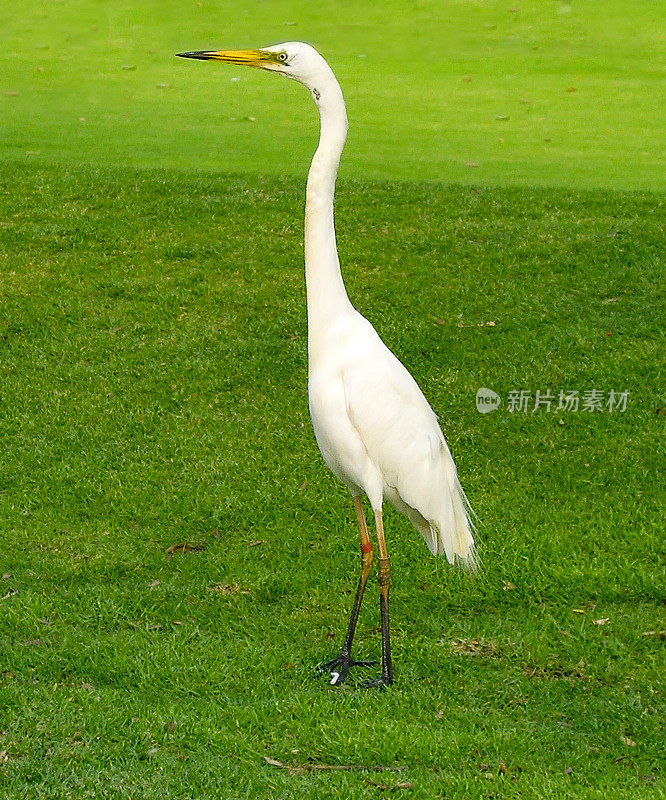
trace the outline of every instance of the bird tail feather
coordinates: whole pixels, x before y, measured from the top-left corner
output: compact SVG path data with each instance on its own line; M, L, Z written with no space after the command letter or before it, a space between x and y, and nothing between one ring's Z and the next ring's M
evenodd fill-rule
M473 520L475 514L456 476L452 487L448 492L448 497L444 498L442 513L438 514L435 520L427 520L420 512L404 503L399 497L390 498L398 510L406 514L414 526L422 535L431 553L437 556L445 556L449 562L471 571L477 570L478 558L474 541L475 526Z
M454 513L454 556L455 562L472 571L476 569L478 564L474 536L475 528L472 518L474 512L456 476L454 487L451 493Z
M479 565L474 540L475 526L473 520L475 515L458 479L455 465L446 445L442 443L441 459L439 463L441 470L433 479L429 495L435 502L419 507L417 494L401 493L393 487L386 486L386 496L398 511L405 514L423 537L432 555L445 556L451 565L456 564L472 571Z

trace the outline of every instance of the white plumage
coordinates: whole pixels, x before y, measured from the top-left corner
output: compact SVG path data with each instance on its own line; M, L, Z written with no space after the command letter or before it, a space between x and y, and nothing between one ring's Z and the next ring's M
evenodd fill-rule
M319 447L328 466L349 488L352 494L365 493L374 509L381 509L383 496L399 511L406 515L422 535L433 555L445 555L451 564L457 557L471 566L474 544L464 496L458 480L454 463L436 417L412 376L382 341L369 322L351 307L328 329L327 335L310 356L309 396L311 417Z
M327 466L352 492L361 536L362 565L361 576L344 643L338 657L322 666L332 671L333 683L342 682L351 666L370 663L351 660L351 647L360 605L373 558L360 496L365 493L372 507L377 528L382 636L382 676L374 685L386 686L393 680L389 634L388 599L390 569L383 531L382 503L385 498L410 519L433 554L474 567L474 543L467 501L457 478L456 469L436 417L412 376L381 340L371 324L354 309L349 300L342 280L335 238L333 204L336 175L347 132L346 110L340 86L326 61L310 45L292 42L255 50L235 51L201 51L179 54L185 57L219 61L257 67L283 74L307 86L319 109L321 124L319 144L308 175L305 222L305 263L308 319L309 407L317 442Z

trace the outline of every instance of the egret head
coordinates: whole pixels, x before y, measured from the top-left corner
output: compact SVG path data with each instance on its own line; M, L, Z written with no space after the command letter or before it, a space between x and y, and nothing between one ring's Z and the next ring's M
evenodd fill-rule
M302 83L312 91L323 72L331 72L325 61L315 49L309 45L301 42L288 42L253 50L238 50L198 51L179 53L180 57L204 60L211 60L253 67L279 73Z

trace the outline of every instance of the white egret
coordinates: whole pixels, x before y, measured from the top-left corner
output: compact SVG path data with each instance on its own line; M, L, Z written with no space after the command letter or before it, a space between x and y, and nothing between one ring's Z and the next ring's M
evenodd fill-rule
M347 114L340 86L328 64L316 50L305 43L291 42L254 50L200 51L177 54L183 57L245 65L283 74L307 86L318 107L321 121L319 143L308 174L305 211L305 264L308 334L309 408L317 442L327 466L351 490L361 539L361 573L345 639L338 656L321 667L331 672L331 684L343 682L351 666L377 663L352 660L351 650L361 602L373 561L373 549L362 506L362 494L367 496L374 513L377 540L382 642L381 677L370 685L386 686L393 682L389 628L389 594L390 568L383 527L382 504L384 498L410 519L434 555L445 555L448 560L474 566L474 544L467 500L457 478L456 468L435 415L412 376L380 338L370 323L352 306L344 286L336 247L333 206L336 176L347 133Z

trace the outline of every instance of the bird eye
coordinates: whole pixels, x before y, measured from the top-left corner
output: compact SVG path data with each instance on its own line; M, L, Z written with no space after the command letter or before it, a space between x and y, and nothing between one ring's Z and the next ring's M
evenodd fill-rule
M279 60L283 62L285 62L287 59L287 54L284 52L280 52L278 56Z

